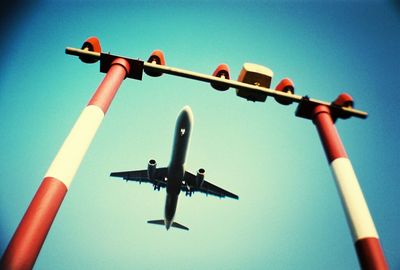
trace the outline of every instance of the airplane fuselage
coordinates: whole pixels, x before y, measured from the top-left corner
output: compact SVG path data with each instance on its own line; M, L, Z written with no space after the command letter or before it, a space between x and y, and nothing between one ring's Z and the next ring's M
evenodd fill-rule
M190 134L193 123L193 116L191 110L187 105L180 113L177 120L174 135L172 154L170 162L168 167L167 182L167 186L166 191L167 193L165 207L165 225L168 230L173 221L177 206L178 198L181 189L181 185L184 177L185 170L184 166L188 149L190 138Z

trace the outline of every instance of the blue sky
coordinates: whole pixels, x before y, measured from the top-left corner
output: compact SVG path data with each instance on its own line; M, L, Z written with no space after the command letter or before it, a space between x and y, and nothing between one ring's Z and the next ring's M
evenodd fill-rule
M204 269L358 269L358 264L351 236L334 182L315 128L311 122L294 116L296 105L282 106L269 97L265 103L253 103L237 97L233 91L217 92L204 83L166 75L156 78L144 76L142 81L125 80L75 177L36 263L36 269ZM400 268L399 202L400 188L398 172L400 122L398 115L400 80L400 7L392 2L318 2L240 1L215 3L211 1L189 2L161 2L38 1L15 6L2 20L10 23L8 29L2 28L2 60L0 66L1 164L0 177L0 252L4 250L56 153L79 115L103 77L98 64L88 65L64 53L65 46L79 47L88 36L99 36L104 51L146 60L153 49L163 49L168 65L204 73L211 73L219 63L228 63L232 78L236 79L244 62L266 65L274 71L273 87L284 77L292 78L296 86L296 93L327 101L334 100L339 93L348 92L354 97L356 107L369 113L368 119L338 120L337 127L360 182L373 217L388 261L392 269ZM206 180L240 195L240 200L219 199L196 194L191 198L180 196L175 220L191 228L188 232L147 225L146 220L163 218L165 191L155 193L150 185L120 182L108 176L111 171L143 169L151 157L161 166L168 165L176 116L184 105L191 105L195 121L186 169L193 172L202 167L206 169Z

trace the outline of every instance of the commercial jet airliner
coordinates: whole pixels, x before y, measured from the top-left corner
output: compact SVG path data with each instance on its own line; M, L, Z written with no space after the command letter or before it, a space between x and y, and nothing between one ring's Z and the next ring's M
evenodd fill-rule
M154 190L160 190L161 187L166 188L166 196L164 220L151 220L147 222L151 224L164 225L167 230L171 227L187 230L190 230L185 226L173 221L177 207L178 197L181 191L185 192L186 196L190 196L195 192L200 192L220 197L220 198L227 197L238 199L238 196L232 193L214 185L204 180L205 170L201 168L195 175L185 170L184 166L190 139L190 135L193 124L193 115L189 106L185 106L179 114L177 120L175 130L171 160L168 167L156 168L157 162L153 159L149 160L147 170L142 170L118 172L111 173L110 176L119 177L127 181L145 182L150 183L154 186Z

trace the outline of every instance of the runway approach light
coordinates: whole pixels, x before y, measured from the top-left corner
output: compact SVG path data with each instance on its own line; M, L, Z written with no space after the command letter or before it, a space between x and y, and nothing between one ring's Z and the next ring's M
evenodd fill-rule
M271 82L273 75L272 70L264 66L256 64L249 63L245 63L243 66L238 78L238 82L254 85L266 88L270 88ZM256 101L265 102L267 95L261 92L248 91L244 89L236 89L237 96L242 97L255 102Z
M86 39L81 48L83 50L89 51L92 52L101 53L102 49L101 48L100 43L97 37L88 37L90 38ZM83 55L79 56L80 60L85 63L94 63L98 61L100 59L97 57L93 57L89 55Z
M149 63L151 63L165 66L166 62L165 61L164 53L160 50L154 50L147 61ZM158 71L148 70L144 70L144 71L148 76L157 77L161 76L163 73Z
M333 103L334 105L344 107L352 108L354 107L354 103L353 99L349 94L345 93L341 93Z
M332 106L350 108L350 109L354 107L354 101L352 97L348 94L346 93L342 93L332 102ZM349 116L351 115L340 112L337 113L337 114L333 116L334 123L338 118L347 119L351 117Z
M285 78L280 81L280 82L275 88L276 91L285 92L285 93L294 94L294 84L292 80L288 78ZM283 97L277 97L276 95L275 99L277 102L283 105L288 105L292 104L293 101L290 99Z
M225 64L220 64L213 73L212 75L220 78L229 80L230 78L229 66ZM211 82L211 86L215 89L221 91L225 91L229 89L229 85L223 84L216 82Z

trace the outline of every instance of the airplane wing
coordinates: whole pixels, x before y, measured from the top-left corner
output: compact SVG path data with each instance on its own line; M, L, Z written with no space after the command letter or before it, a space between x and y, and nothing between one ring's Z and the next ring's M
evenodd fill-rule
M199 185L196 182L196 176L191 173L186 171L184 177L184 183L182 183L181 190L185 192L190 195L192 193L197 191L200 192L205 193L206 195L210 194L221 198L225 197L229 197L235 199L240 199L237 195L223 189L205 180Z
M148 176L148 171L146 170L127 171L117 172L113 172L109 175L113 177L118 177L122 178L127 181L135 181L140 183L144 182L145 183L150 183L156 186L165 188L166 186L167 168L165 167L163 168L157 168L155 174L154 179L149 179Z

